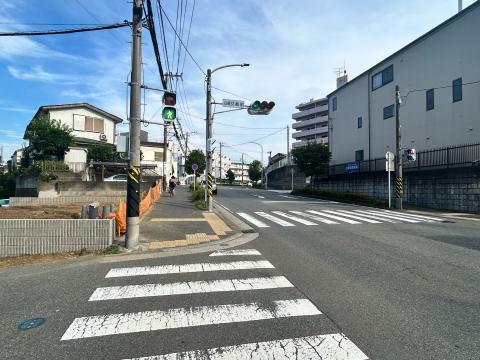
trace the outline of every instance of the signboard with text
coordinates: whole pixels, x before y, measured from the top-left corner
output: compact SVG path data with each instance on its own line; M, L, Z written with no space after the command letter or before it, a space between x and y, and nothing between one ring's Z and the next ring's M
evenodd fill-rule
M222 102L222 106L226 107L239 108L244 108L245 106L244 101L237 100L223 99Z

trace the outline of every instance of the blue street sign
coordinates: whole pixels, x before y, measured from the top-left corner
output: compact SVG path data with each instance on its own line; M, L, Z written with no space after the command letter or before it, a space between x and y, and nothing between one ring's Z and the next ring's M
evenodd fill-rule
M350 162L345 165L345 171L348 172L358 172L359 170L359 163L357 162Z

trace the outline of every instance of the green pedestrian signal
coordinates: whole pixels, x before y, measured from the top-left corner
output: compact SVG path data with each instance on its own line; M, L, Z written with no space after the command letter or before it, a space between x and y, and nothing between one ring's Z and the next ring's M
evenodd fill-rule
M162 116L166 123L167 122L173 122L176 118L176 108L174 107L169 106L165 106L162 113Z

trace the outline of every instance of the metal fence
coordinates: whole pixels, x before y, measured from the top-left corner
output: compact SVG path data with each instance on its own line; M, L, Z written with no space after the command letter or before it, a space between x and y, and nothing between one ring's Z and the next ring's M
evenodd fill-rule
M480 143L478 144L471 144L427 150L418 152L415 161L410 162L404 161L403 164L404 171L426 170L430 169L459 167L476 165L480 165ZM386 171L386 161L383 157L370 160L331 165L329 168L329 175L336 175L352 173L364 173L371 172Z

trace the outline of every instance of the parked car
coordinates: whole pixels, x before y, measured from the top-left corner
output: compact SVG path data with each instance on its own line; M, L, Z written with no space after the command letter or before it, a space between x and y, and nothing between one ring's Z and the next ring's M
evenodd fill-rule
M212 193L213 195L217 195L217 185L215 180L212 185ZM206 187L206 183L204 179L202 182L203 189L204 188Z
M106 182L126 182L127 180L127 175L125 174L118 174L116 175L115 175L108 177L103 180Z

